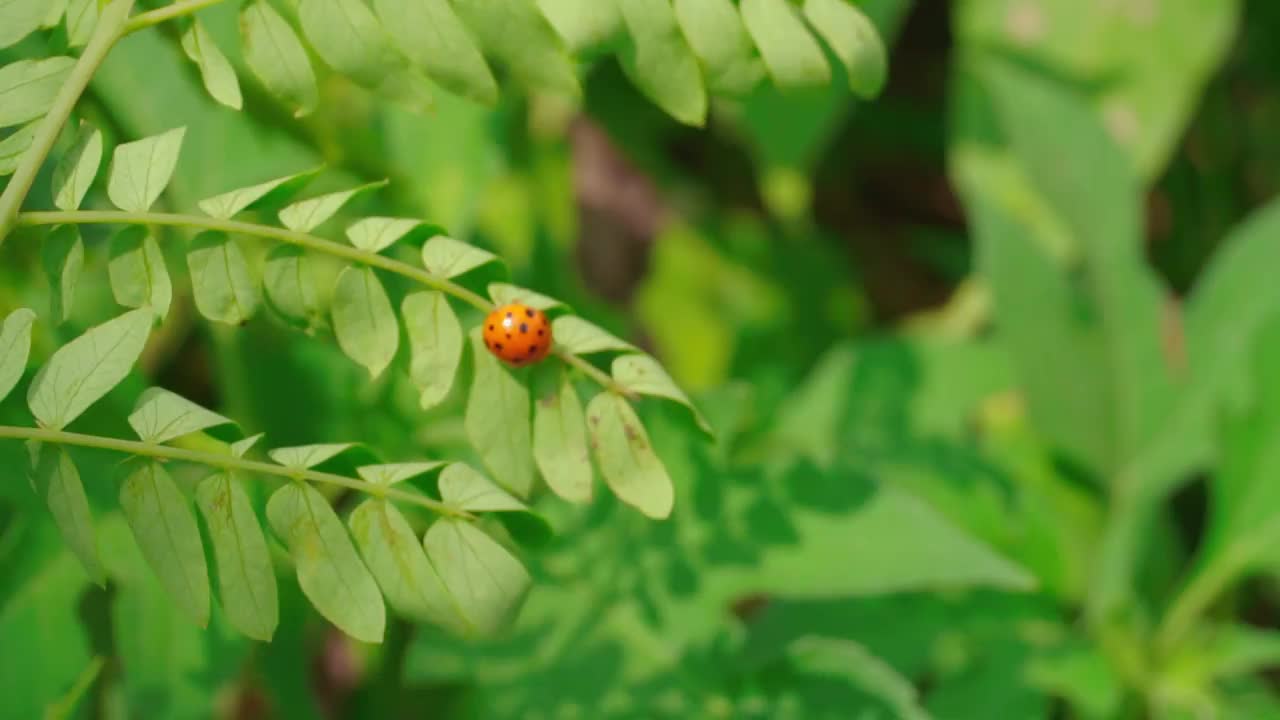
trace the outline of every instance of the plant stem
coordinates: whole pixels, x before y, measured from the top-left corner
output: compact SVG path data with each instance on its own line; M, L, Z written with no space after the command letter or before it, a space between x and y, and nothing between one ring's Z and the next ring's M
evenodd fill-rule
M66 81L59 89L48 112L40 122L30 146L22 155L12 177L0 198L0 245L4 240L13 226L38 172L57 140L76 103L114 44L120 37L135 0L115 0L104 9L82 54L72 69Z
M1167 612L1156 636L1156 647L1166 653L1174 649L1203 612L1239 574L1248 564L1246 559L1252 554L1247 551L1229 552L1199 572L1179 594Z
M467 519L472 519L472 515L430 498L398 489L330 473L288 467L226 455L150 443L40 428L0 426L0 439L32 440L44 443L85 447L159 459L183 461L225 470L333 485L355 490L376 497L395 500L420 506L441 515Z
M181 0L164 7L138 14L127 22L122 34L126 35L158 24L168 20L192 14L197 11L220 3L225 0Z

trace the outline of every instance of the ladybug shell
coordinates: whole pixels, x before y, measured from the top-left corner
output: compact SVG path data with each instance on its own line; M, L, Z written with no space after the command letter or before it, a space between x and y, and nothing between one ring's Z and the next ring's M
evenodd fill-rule
M483 329L483 338L486 346L494 355L513 366L522 366L535 363L545 358L549 352L552 344L552 331L546 313L519 303L512 303L497 308L487 316Z

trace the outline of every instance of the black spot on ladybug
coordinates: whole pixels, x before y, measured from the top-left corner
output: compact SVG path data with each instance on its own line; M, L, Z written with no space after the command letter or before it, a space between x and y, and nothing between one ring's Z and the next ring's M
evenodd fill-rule
M540 336L540 337L544 335L544 330L542 329L538 329L537 331L537 335Z
M506 312L506 318L511 318L513 317L513 313L510 311Z
M506 337L507 339L511 339L512 338L512 334L510 333L506 333Z
M538 351L538 347L535 343L534 345L530 346L528 350L528 355L533 356Z
M493 348L499 351L500 351L504 348L503 344L499 343L494 343Z
M520 332L523 333L527 333L528 331L528 325L525 323L521 323L519 327Z
M526 311L527 317L532 318L536 317L536 311L530 308L526 308Z
M488 331L493 331L495 328L493 324L488 325Z

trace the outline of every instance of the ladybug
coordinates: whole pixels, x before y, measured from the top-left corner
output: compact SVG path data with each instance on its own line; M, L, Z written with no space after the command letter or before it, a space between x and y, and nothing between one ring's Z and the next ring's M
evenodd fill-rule
M490 313L485 320L483 336L486 347L496 356L510 365L521 366L535 363L548 356L552 343L552 331L550 323L544 312L520 303L511 303L499 307Z

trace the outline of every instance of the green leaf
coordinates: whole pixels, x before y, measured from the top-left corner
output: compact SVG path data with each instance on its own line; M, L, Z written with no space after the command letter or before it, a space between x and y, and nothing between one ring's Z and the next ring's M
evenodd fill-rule
M443 235L438 235L433 237L424 244L422 254L424 265L428 271L443 278L451 278L465 273L479 266L499 260L496 255Z
M215 473L202 480L196 488L196 500L207 525L214 552L221 605L231 625L249 637L266 642L270 641L278 624L278 604L276 578L265 537L249 499L239 479L229 473Z
M587 354L608 351L637 351L636 347L591 323L576 316L569 315L556 318L552 323L553 337L556 343L574 354Z
M844 0L805 0L804 13L812 28L823 37L846 68L851 89L859 95L869 98L878 95L883 88L887 75L887 54L883 43L874 25L858 7Z
M91 580L101 586L105 584L105 573L99 554L89 503L78 471L69 454L61 447L45 447L34 470L33 483L37 493L44 499L64 540L80 562Z
M552 491L565 500L576 503L585 503L591 501L593 475L587 441L587 435L583 407L567 372L544 371L538 374L533 432L533 451L538 470Z
M390 38L367 5L360 0L302 0L299 9L299 20L312 46L326 63L363 86L375 90L384 89L393 93L408 90L408 86L418 86L404 94L406 98L415 96L427 99L421 104L428 107L430 94L423 77L410 71L405 60L391 44Z
M561 301L525 288L505 283L490 283L488 287L489 296L496 305L503 305L514 303L519 303L540 310L547 310L558 307L564 307L565 303Z
M176 165L185 133L185 127L179 127L160 134L117 146L114 151L112 164L108 179L108 196L112 203L121 210L140 213L149 211L170 181Z
M228 107L238 110L242 109L242 96L238 80L233 67L208 33L200 21L195 19L181 37L181 45L185 54L199 68L205 89L214 100Z
M454 10L478 40L486 54L500 61L517 81L531 89L544 90L575 97L581 93L573 64L559 36L531 0L453 0Z
M485 348L479 330L470 335L475 369L472 388L466 410L464 423L467 435L486 467L500 484L520 497L527 497L533 486L534 479L531 440L529 390Z
M234 457L242 457L261 440L265 433L259 433L252 436L237 441L230 444L229 449Z
M674 10L683 34L705 69L709 88L718 93L743 94L755 87L764 76L764 66L755 53L754 46L737 9L731 0L674 0Z
M650 356L641 354L631 354L616 358L612 365L612 377L623 387L633 392L672 400L685 406L691 413L698 427L710 436L713 432L710 426L685 393L675 383L670 376L655 359Z
M82 121L72 146L60 159L54 169L52 182L55 206L62 210L69 211L78 209L99 171L103 150L103 137L99 130L86 122Z
M618 498L652 518L663 519L669 516L674 502L674 487L664 465L654 452L644 427L631 405L623 398L605 390L591 400L586 409L592 444L602 476Z
M245 60L250 69L268 90L293 109L296 117L304 116L314 110L318 102L318 90L315 77L303 45L291 27L266 0L255 0L240 12L240 29Z
M516 511L527 512L528 508L525 504L504 491L486 477L465 463L456 462L448 465L442 472L438 480L439 488L443 501L459 509L478 512L501 511Z
M154 387L146 390L139 397L134 410L128 417L129 424L143 442L159 444L212 427L234 423L230 419L206 409L177 394L162 388Z
M323 312L317 292L318 282L314 270L314 260L305 251L293 246L278 246L269 253L264 266L263 283L267 298L273 308L289 319L312 325Z
M355 509L349 519L350 528L366 564L394 609L410 618L436 623L459 632L466 632L467 626L459 608L449 594L409 523L395 506L385 500L368 499Z
M287 227L298 232L308 233L331 218L347 203L358 195L387 185L386 180L369 183L347 190L327 194L297 202L286 207L279 212L280 221Z
M618 36L622 28L621 17L614 0L537 0L540 10L571 50L576 53L605 46Z
M150 332L154 316L148 309L140 309L129 312L92 328L54 352L35 377L28 391L28 405L42 428L62 429L125 378L141 353Z
M283 466L296 469L307 469L320 464L354 447L354 443L336 443L332 444L318 444L278 448L268 451L268 456L277 463Z
M66 17L68 43L70 47L81 47L87 44L93 29L98 21L99 13L98 0L69 0Z
M20 125L45 115L52 105L56 94L67 79L75 62L74 58L61 56L36 60L20 60L0 68L0 128ZM4 7L0 4L0 18L3 18Z
M353 246L368 252L377 253L391 246L416 229L423 226L422 220L386 217L369 217L356 222L347 228L346 235Z
M234 190L200 201L198 205L201 210L212 217L220 219L229 219L245 210L276 206L285 202L309 183L321 168L315 168L310 170L271 180L251 186Z
M423 409L434 407L448 395L453 385L460 364L464 338L461 326L445 295L437 291L423 291L407 295L402 303L402 312L405 322L411 350L410 377L420 392L420 404Z
M196 518L188 501L165 470L157 461L140 462L124 482L120 491L120 503L133 535L143 555L167 591L181 608L202 627L207 626L210 610L208 572Z
M71 225L57 226L43 243L41 249L43 267L51 288L51 298L52 314L55 324L63 323L68 319L72 311L77 287L84 261L84 247L78 227Z
M1215 677L1226 677L1246 675L1280 666L1280 635L1272 629L1265 629L1243 624L1231 624L1212 628L1209 633L1207 647L1200 651L1206 655Z
M243 324L256 312L260 299L257 286L252 277L246 259L238 244L224 232L203 232L195 238L187 255L187 262L196 306L202 315L211 320L233 325Z
M150 308L158 318L163 318L167 315L172 299L172 286L162 253L156 241L147 228L140 226L130 226L122 229L112 238L108 268L112 293L118 303L127 307Z
M46 13L40 25L40 29L53 29L59 25L66 10L68 4L68 0L48 0Z
M813 636L804 636L790 643L787 648L788 659L798 670L807 674L818 674L837 678L883 701L899 720L928 720L931 716L920 704L919 694L911 681L899 674L893 667L870 652L863 646L851 640Z
M444 88L460 95L488 104L496 102L498 98L497 85L480 51L447 0L374 0L375 10L400 50Z
M395 314L386 292L372 268L351 266L342 271L338 279L332 302L333 326L339 345L348 356L367 369L374 378L380 375L393 360L399 345L399 328Z
M0 327L0 401L9 394L25 372L30 351L32 326L36 317L32 309L20 308L7 315Z
M304 483L291 483L276 491L268 501L267 515L275 533L287 543L295 563L298 580L304 593L321 614L348 635L363 642L381 643L385 626L385 606L377 585L362 562L338 516L320 493Z
M509 551L470 523L449 519L440 519L429 528L424 539L425 552L468 624L479 635L491 635L512 621L531 582L528 572Z
M357 468L357 472L361 478L371 483L387 486L398 483L429 472L445 464L439 461L420 461L416 462L409 462L361 466Z
M14 173L22 156L31 145L38 125L38 121L33 121L14 132L0 141L0 177L4 177Z
M6 48L15 44L39 28L48 14L47 0L0 0L0 49Z
M616 0L629 33L628 40L619 56L624 70L640 90L671 116L688 125L699 126L704 125L707 109L707 97L697 59L677 24L676 17L668 0Z
M830 81L830 69L823 51L787 0L741 0L740 11L748 32L754 41L774 82L781 88L827 85Z

